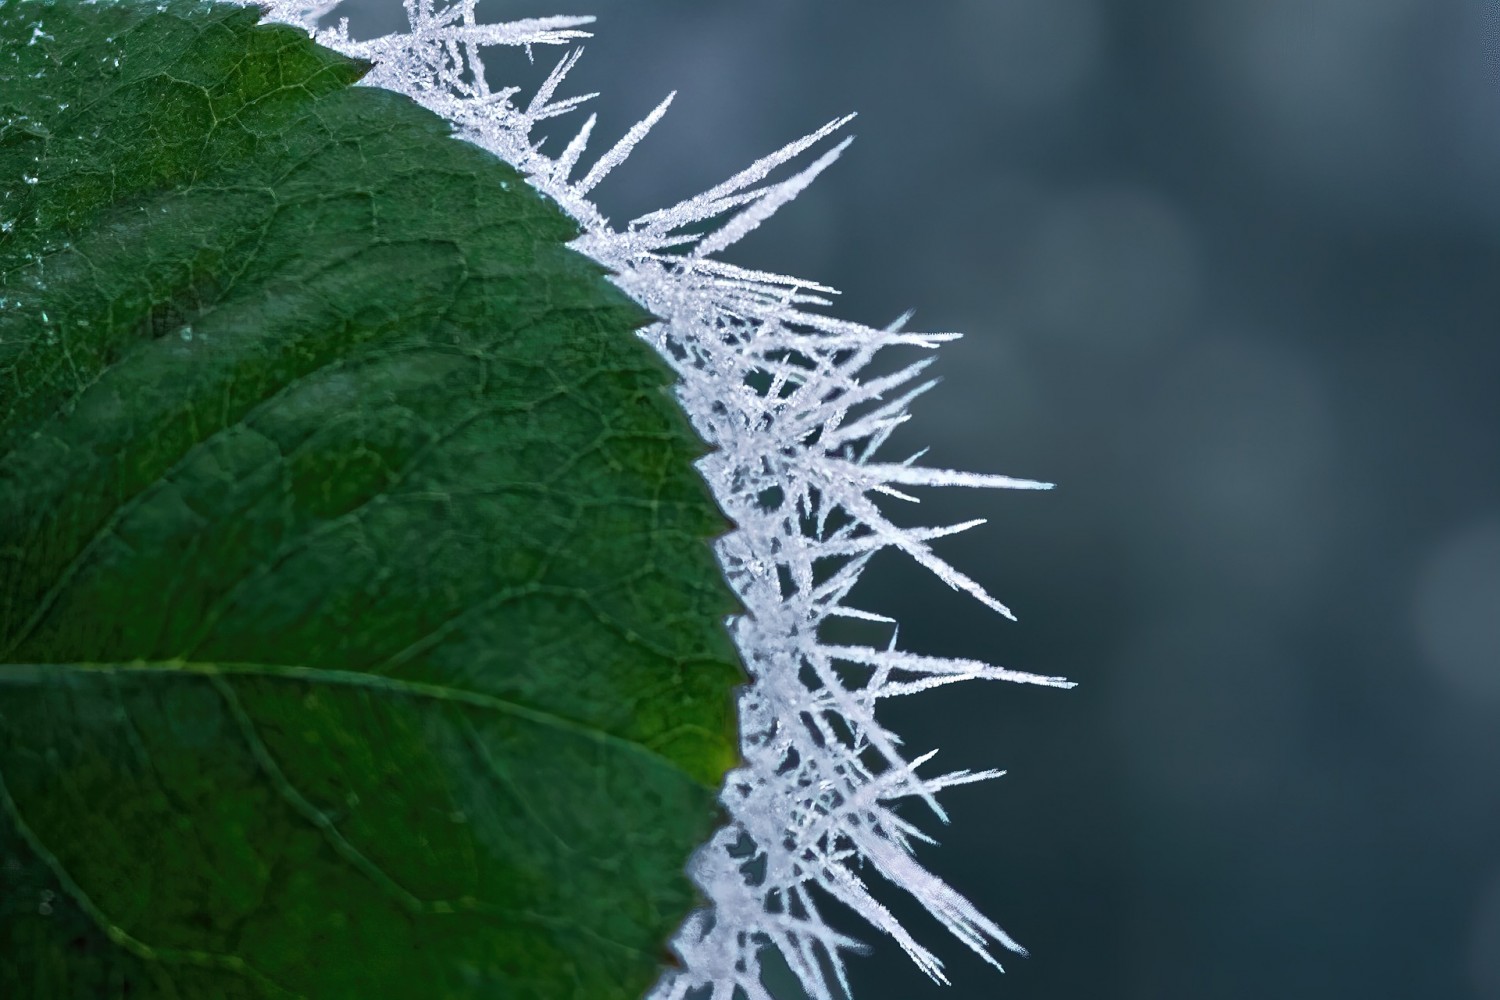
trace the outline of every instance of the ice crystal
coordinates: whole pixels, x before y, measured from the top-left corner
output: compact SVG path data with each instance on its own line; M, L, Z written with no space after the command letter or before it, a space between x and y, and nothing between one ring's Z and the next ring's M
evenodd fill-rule
M934 795L945 787L996 777L997 771L918 775L932 752L907 761L875 711L881 700L967 679L996 679L1065 687L1068 682L967 660L922 656L895 648L829 644L821 625L833 616L896 623L850 605L848 595L872 556L885 548L903 552L950 585L1008 617L1011 613L976 582L934 554L930 541L974 527L982 521L927 528L898 527L876 504L878 495L912 501L906 488L932 486L1045 489L1048 483L935 469L874 457L931 382L920 381L926 360L877 378L863 373L877 353L896 346L931 349L957 335L906 332L904 319L878 329L829 317L831 289L806 280L742 268L715 258L796 196L845 150L847 138L779 181L772 176L844 127L843 117L765 157L710 190L616 229L588 198L591 190L621 163L667 109L671 96L582 170L596 121L590 115L556 154L543 153L539 125L575 110L591 96L557 97L581 50L569 51L524 103L517 88L491 89L481 53L485 47L556 45L586 37L590 17L553 17L494 24L477 20L474 1L405 0L408 30L366 41L353 38L346 20L320 28L342 0L269 0L267 17L306 28L322 44L374 64L362 83L401 92L450 121L458 135L507 161L581 223L583 233L572 246L610 270L616 283L658 318L641 334L676 369L678 397L701 437L715 448L699 465L719 502L738 527L717 544L725 574L747 609L729 624L751 678L739 701L743 763L728 775L721 795L729 821L690 861L690 874L708 900L672 941L681 961L654 988L651 1000L771 1000L760 981L763 950L778 949L811 997L824 1000L849 991L842 957L860 943L834 930L818 906L821 891L893 938L933 980L945 981L941 965L870 892L865 873L874 872L914 897L959 940L997 967L992 946L1023 951L1002 929L913 859L913 842L930 839L891 808L898 799L919 798L946 822Z

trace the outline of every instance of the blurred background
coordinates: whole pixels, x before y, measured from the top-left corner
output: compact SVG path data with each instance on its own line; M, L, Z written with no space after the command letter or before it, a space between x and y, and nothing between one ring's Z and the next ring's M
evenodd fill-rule
M854 149L807 194L728 256L841 287L840 315L880 325L915 307L917 329L966 331L936 365L945 384L921 401L895 452L931 445L933 464L1057 481L1049 494L930 492L908 523L992 519L941 550L1019 613L1006 623L890 555L863 583L862 606L900 615L902 647L1073 678L1073 692L970 684L891 703L887 714L914 753L941 746L937 766L1010 769L1005 779L949 792L950 828L912 812L943 844L921 855L1033 951L995 975L901 898L889 903L948 963L952 988L929 984L893 945L850 923L875 951L852 962L857 1000L1264 1000L1500 1000L1500 6L1489 0L578 0L504 0L491 17L593 12L601 17L569 92L600 90L601 141L610 142L674 88L680 97L649 141L595 193L605 211L621 221L697 191L842 112L859 111ZM371 31L402 19L395 0L359 0ZM558 54L539 50L535 67L515 56L513 82L537 82Z

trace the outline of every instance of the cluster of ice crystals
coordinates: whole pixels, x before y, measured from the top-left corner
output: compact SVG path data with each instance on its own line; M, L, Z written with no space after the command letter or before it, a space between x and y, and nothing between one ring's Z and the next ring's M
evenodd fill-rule
M847 138L781 179L771 178L847 124L842 118L772 153L710 190L616 229L587 197L665 113L671 96L583 169L596 118L589 116L555 155L542 152L539 125L574 110L591 96L556 97L580 50L567 53L534 94L524 101L516 88L490 89L480 51L487 47L565 44L587 36L588 17L553 17L487 25L476 18L475 0L405 0L409 29L372 40L353 39L345 22L319 27L341 0L269 0L267 17L306 28L322 44L374 64L362 83L403 93L452 122L457 135L511 163L583 226L574 247L609 269L618 285L660 319L641 334L676 369L678 398L703 439L715 448L699 465L719 502L739 527L717 544L721 565L748 611L729 623L752 680L739 700L743 764L728 775L721 795L730 820L692 859L689 872L708 900L672 941L681 963L656 985L651 1000L768 1000L759 964L768 947L779 951L811 997L824 1000L849 991L842 956L861 945L834 930L819 909L819 898L836 900L894 939L930 977L945 982L941 965L869 891L866 873L873 872L918 899L954 936L994 965L992 946L1022 949L966 899L915 861L911 845L928 838L891 808L898 799L919 798L946 821L934 795L945 787L995 777L999 772L918 775L931 753L907 760L875 713L880 700L972 678L1065 686L1068 682L966 660L922 656L897 649L829 644L821 627L830 616L896 623L848 604L848 594L872 556L888 547L904 553L951 585L1008 617L1010 612L974 581L935 555L929 542L983 522L926 528L897 527L874 501L880 495L909 501L908 487L945 486L1041 489L1046 483L925 468L915 461L877 461L875 455L930 383L920 379L926 360L879 378L861 374L879 352L895 346L930 349L957 335L906 333L903 320L879 329L829 317L831 289L801 279L746 269L713 259L795 197L846 149Z

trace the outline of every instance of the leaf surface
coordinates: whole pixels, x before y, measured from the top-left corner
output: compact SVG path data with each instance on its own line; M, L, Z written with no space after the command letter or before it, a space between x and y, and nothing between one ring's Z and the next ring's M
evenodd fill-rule
M731 692L741 677L722 619L735 609L706 542L726 526L690 463L702 449L664 389L669 373L632 332L647 318L567 243L577 229L501 162L452 138L441 120L391 92L352 86L365 68L243 8L190 4L0 2L0 995L9 998L633 998L657 976L667 936L693 903L683 864L716 821L715 789L734 756Z

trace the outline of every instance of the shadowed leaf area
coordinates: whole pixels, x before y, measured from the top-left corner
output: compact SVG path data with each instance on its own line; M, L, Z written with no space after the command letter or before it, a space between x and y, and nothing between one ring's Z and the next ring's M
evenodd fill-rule
M395 94L351 86L363 68L246 9L190 4L0 2L0 997L11 998L632 999L657 976L667 937L694 901L683 864L716 821L715 788L734 755L731 690L741 676L722 621L734 609L707 543L726 526L690 463L702 451L664 388L670 375L633 332L646 318L586 259L564 248L576 228L505 165L452 137L442 121Z

